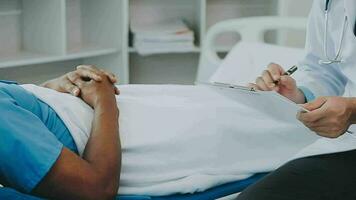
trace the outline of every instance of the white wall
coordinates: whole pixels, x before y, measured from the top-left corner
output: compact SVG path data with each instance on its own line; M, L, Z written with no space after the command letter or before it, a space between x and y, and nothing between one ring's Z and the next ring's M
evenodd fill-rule
M279 15L281 16L302 17L307 17L310 11L313 1L314 0L280 0L279 3ZM305 41L305 32L299 32L283 31L279 36L279 44L291 46L302 47L304 47Z
M279 9L279 14L283 16L307 16L309 13L313 0L297 0L299 1L293 0L280 0Z
M55 78L60 76L70 71L75 70L75 67L83 63L83 60L74 60L70 61L51 63L50 67L48 64L38 64L34 65L17 67L9 68L0 68L0 79L7 80L14 80L21 84L31 83L36 84L41 84L47 80Z

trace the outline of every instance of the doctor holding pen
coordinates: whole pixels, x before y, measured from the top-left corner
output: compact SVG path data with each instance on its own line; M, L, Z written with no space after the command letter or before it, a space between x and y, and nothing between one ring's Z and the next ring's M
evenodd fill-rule
M309 17L306 48L307 53L305 59L299 63L299 72L303 78L297 82L290 76L284 75L285 71L280 65L272 63L267 68L250 86L260 90L274 90L293 101L302 105L311 112L298 114L298 119L307 127L318 135L329 138L336 138L344 134L352 134L348 129L351 124L356 124L356 4L356 0L314 0L313 7ZM302 158L289 162L247 189L239 195L238 200L316 200L322 199L339 200L356 200L356 149L345 152L321 155ZM346 88L351 91L351 98L340 97L344 93Z

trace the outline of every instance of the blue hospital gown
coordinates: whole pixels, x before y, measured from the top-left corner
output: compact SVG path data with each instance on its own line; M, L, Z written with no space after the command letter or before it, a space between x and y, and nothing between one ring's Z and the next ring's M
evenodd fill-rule
M69 131L63 122L53 109L30 93L19 86L9 82L0 81L0 184L24 193L28 193L32 191L45 176L55 163L59 156L63 147L66 147L77 154L77 149L73 139ZM0 198L5 197L3 193L4 189L0 189Z

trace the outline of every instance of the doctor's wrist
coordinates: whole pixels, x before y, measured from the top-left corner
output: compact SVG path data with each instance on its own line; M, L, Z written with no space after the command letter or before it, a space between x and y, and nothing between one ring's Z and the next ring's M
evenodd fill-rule
M303 104L307 102L306 99L305 95L304 95L303 91L298 88L297 88L293 99L291 100L298 104Z

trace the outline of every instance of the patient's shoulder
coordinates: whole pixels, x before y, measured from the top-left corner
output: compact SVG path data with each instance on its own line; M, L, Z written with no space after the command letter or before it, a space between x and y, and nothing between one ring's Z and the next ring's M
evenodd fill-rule
M17 90L19 86L18 85L5 82L0 81L0 96L11 96L12 91L16 90L16 88Z
M10 88L8 87L10 86L0 82L0 102L2 103L10 101L10 100L14 98L11 97L11 94L9 90Z
M28 92L16 84L8 84L0 82L0 108L5 108L10 106L11 105L9 104L14 105L28 109L33 109L38 101L38 99L32 94Z

